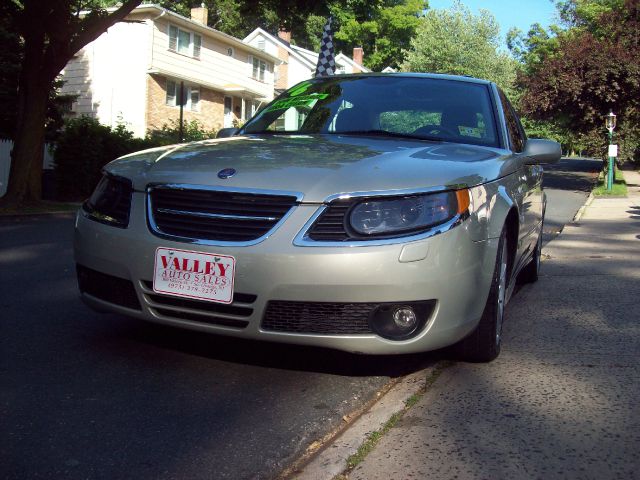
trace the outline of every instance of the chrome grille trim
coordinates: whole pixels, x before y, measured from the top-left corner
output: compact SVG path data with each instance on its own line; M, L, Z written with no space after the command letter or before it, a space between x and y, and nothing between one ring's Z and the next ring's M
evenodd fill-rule
M161 208L157 211L164 213L176 215L191 216L196 217L218 219L224 219L246 221L276 221L277 217L250 216L238 215L215 214L211 213L180 210Z
M147 220L150 231L156 236L178 242L195 245L218 246L250 246L263 242L279 228L293 212L303 199L303 194L299 192L253 189L234 188L188 184L149 184L146 188ZM182 212L184 218L190 218L204 220L208 219L222 221L226 220L233 221L238 221L239 228L253 228L249 222L275 222L265 233L253 239L245 240L220 240L179 235L165 232L159 226L154 216L154 208L152 198L152 193L155 189L221 193L244 195L283 197L291 197L292 201L288 210L281 217L205 212L198 212L188 209L158 208L157 212L169 215L176 215L177 219Z

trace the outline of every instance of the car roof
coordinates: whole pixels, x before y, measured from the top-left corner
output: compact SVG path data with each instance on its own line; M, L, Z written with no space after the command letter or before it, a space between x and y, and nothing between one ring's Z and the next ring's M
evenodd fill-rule
M371 73L341 74L324 77L315 77L315 79L326 79L339 77L350 78L390 77L422 78L449 80L488 85L494 83L490 81L469 76L432 73L401 72L399 73L389 73L373 72Z

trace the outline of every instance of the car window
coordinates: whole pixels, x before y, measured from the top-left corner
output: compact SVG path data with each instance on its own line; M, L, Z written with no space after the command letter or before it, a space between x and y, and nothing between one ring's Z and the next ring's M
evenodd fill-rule
M524 131L516 114L505 94L501 91L499 91L500 97L505 118L508 132L511 149L516 152L521 152L524 150L524 146L526 139Z
M285 92L264 108L244 126L241 133L355 134L367 132L401 134L414 137L495 146L499 146L494 115L488 87L482 83L420 77L389 76L377 76L331 77L308 80Z

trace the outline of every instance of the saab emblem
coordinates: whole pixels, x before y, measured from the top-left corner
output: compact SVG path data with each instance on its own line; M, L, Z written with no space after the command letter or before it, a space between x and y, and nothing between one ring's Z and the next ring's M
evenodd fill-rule
M226 168L221 170L217 174L220 179L227 179L235 175L237 171L233 168Z

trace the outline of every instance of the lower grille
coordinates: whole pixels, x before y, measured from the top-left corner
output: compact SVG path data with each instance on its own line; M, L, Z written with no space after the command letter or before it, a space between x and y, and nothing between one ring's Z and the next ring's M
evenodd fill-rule
M78 264L76 266L78 282L80 291L104 301L128 308L138 310L142 310L133 284L131 281L99 272Z
M257 299L257 295L234 293L233 301L231 305L158 294L153 291L153 284L149 281L142 281L141 286L146 304L153 313L159 316L191 321L200 323L244 329L250 322L246 319L251 316L254 310L251 305Z
M336 335L361 334L369 334L373 333L369 325L369 316L381 305L377 303L334 303L312 302L270 301L267 306L266 312L262 322L262 330L297 333Z

